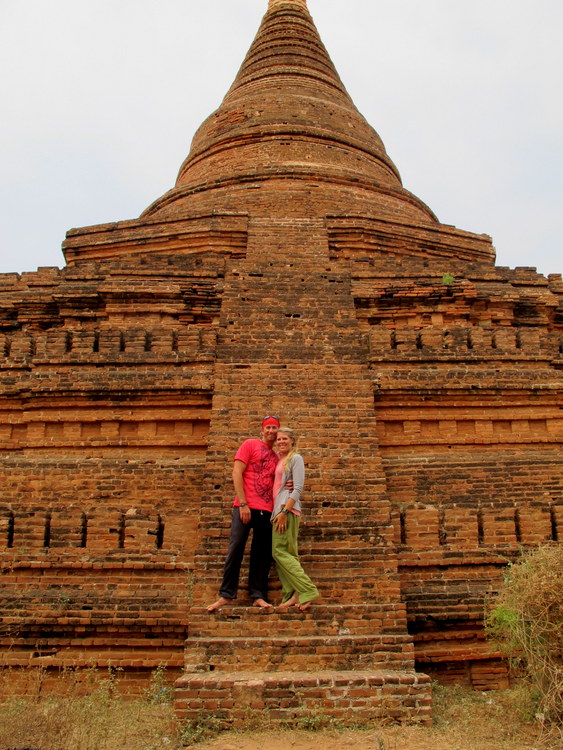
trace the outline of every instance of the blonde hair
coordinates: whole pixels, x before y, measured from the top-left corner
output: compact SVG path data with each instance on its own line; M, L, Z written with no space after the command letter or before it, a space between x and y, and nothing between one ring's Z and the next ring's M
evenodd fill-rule
M283 460L283 465L284 471L288 471L290 466L291 461L294 456L299 454L297 447L298 438L294 430L288 427L280 427L278 430L278 434L283 433L287 435L292 442L291 448L287 455Z

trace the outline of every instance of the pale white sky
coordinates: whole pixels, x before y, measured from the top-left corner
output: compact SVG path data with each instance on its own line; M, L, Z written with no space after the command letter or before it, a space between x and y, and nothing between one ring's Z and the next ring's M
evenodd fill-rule
M0 272L35 270L38 266L65 265L60 247L68 228L134 218L173 185L196 128L219 104L235 76L268 5L264 0L0 0ZM408 189L428 204L443 223L493 236L499 266L535 266L543 273L563 271L563 1L551 0L308 0L308 5L323 40L355 104L381 136Z

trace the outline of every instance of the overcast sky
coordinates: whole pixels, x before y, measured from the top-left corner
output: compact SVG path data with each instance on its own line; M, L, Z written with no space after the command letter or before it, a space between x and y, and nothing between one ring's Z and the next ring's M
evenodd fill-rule
M35 270L38 266L65 265L60 247L68 228L134 218L173 185L196 128L220 103L235 76L268 6L264 0L0 0L0 272ZM407 188L431 207L441 222L493 237L499 266L535 266L544 274L563 271L563 1L551 0L308 0L309 10L346 87L359 110L378 131Z

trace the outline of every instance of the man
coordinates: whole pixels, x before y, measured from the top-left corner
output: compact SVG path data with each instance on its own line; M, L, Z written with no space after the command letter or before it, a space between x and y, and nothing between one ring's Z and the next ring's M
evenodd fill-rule
M212 612L231 603L237 596L241 564L251 528L253 532L250 554L248 585L254 607L271 608L267 600L268 578L272 560L272 548L271 515L273 504L273 489L274 475L279 456L273 449L280 423L277 416L265 416L261 425L261 439L249 439L244 441L236 453L232 477L236 494L233 505L230 540L224 566L224 570L219 599L207 607L207 611Z

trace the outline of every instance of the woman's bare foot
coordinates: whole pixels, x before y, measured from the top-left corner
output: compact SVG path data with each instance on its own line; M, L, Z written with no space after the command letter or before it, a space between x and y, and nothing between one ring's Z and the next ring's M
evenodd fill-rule
M302 612L304 612L308 610L311 606L311 601L307 601L307 602L301 604L301 603L296 604L296 607Z
M213 612L223 607L232 603L232 600L224 597L220 597L217 601L207 607L207 612Z
M273 609L273 607L270 603L265 600L261 598L260 598L253 600L253 605L254 607L258 607L264 609Z
M299 605L299 600L297 595L293 594L290 599L282 603L278 606L278 609L283 609Z

